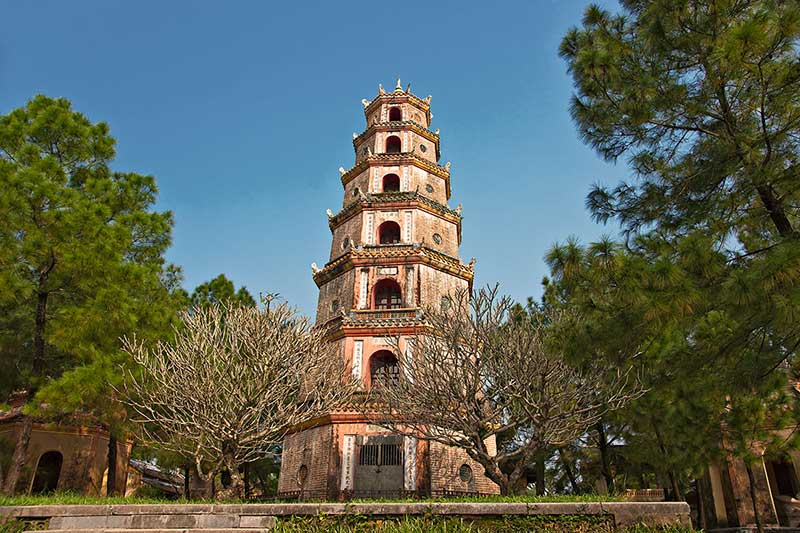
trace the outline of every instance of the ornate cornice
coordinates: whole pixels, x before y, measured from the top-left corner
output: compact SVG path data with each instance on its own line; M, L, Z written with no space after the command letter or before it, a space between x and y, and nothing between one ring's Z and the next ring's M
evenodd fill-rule
M341 224L366 208L377 207L387 208L396 206L400 208L412 205L452 223L457 224L460 236L461 215L460 210L454 210L427 197L416 191L405 191L401 192L377 193L362 194L358 199L344 207L340 212L329 218L329 226L332 231Z
M374 109L383 103L403 103L407 102L414 105L426 113L429 122L430 120L430 102L429 98L421 99L409 92L396 91L378 94L372 101L365 105L364 109L365 115L369 115Z
M365 245L350 249L338 257L332 260L323 268L314 273L314 280L319 288L345 271L362 266L371 266L387 264L411 264L422 263L444 272L454 275L471 283L474 276L474 264L465 265L455 258L422 245L414 244L392 244L388 245Z
M363 142L370 136L377 132L381 132L401 130L410 130L425 138L434 144L436 156L437 161L440 157L439 135L431 131L424 126L412 120L405 120L403 121L377 122L370 125L364 132L353 139L353 145L357 156L358 154L358 149Z
M367 156L350 169L344 172L341 176L341 181L344 186L368 168L376 166L411 164L445 180L446 190L446 196L449 200L450 194L450 175L449 168L444 167L424 159L412 152L405 152L401 153L391 153L371 154Z

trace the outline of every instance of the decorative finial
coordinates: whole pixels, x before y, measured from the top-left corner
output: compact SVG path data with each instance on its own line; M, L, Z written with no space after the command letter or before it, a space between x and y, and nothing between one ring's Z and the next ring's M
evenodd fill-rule
M411 85L411 83L409 83L406 88L405 92L408 93L410 93Z
M474 269L474 266L476 262L476 260L473 256L473 259L472 257L469 263L469 266Z
M462 209L462 205L463 204L459 203L455 210L456 214L461 215Z
M397 78L397 84L395 88L395 91L401 91L402 93L402 89L401 80L399 76Z
M438 136L439 136L440 132L440 129L437 128L435 131L435 135Z
M373 155L372 148L373 147L367 146L367 149L368 155Z
M339 167L339 170L338 168L340 175L344 176L342 175L346 174L346 170L342 167Z
M448 172L452 163L449 161L447 161L444 167Z
M429 104L431 104L430 103L432 99L432 95L428 95L425 99L424 101Z
M383 95L386 94L384 88L383 89L382 84L379 83L379 94Z
M355 132L353 132L352 134L354 141L358 136L359 135Z
M326 211L327 217L328 215L329 220L333 218L334 216L334 214L331 209L327 209Z
M317 265L317 264L312 262L311 265L312 272L316 275L320 270Z
M362 99L362 105L366 108L368 107L370 102L366 99Z

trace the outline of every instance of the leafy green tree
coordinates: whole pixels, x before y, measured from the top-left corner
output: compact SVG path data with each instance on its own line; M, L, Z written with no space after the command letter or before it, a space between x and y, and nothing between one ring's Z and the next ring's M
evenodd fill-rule
M766 426L779 427L784 418L775 405L786 399L782 394L800 339L800 244L797 237L800 177L798 154L800 135L800 64L797 45L800 34L800 6L795 2L770 1L622 0L622 13L614 15L594 5L587 8L582 27L569 30L559 51L568 64L577 89L570 109L582 137L609 161L627 157L637 181L610 188L595 186L586 202L597 221L617 220L626 239L624 248L606 241L583 248L573 243L555 247L549 257L554 276L550 298L559 298L590 313L585 330L598 332L600 356L612 359L621 344L640 346L652 375L654 405L646 409L655 420L672 422L671 435L686 434L687 425L704 422L707 436L724 429L724 440L734 453L752 460L753 443L770 439ZM661 446L662 450L694 450L693 464L702 463L706 442L687 442ZM656 410L668 400L679 402L673 413ZM755 428L748 420L772 421ZM687 396L701 401L685 405Z
M38 393L27 412L57 420L75 417L102 422L113 431L125 415L109 401L123 361L120 336L135 329L144 339L156 339L168 334L178 308L185 305L186 296L179 287L180 270L165 264L163 254L171 240L172 213L152 211L157 191L154 177L111 170L116 145L106 122L93 123L72 108L69 101L38 95L21 108L0 117L0 307L5 311L0 318L0 359L13 362L4 373L0 394L7 395L11 390L26 389ZM8 471L5 488L12 491L20 465Z
M219 274L217 277L196 287L191 296L191 307L207 307L218 304L225 303L231 303L239 306L252 307L256 307L256 301L245 287L240 287L237 291L233 282L228 279L224 274Z

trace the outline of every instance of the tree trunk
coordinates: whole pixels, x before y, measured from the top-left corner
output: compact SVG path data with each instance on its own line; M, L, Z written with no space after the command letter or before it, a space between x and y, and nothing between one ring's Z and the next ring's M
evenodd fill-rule
M238 466L235 462L234 458L232 454L225 454L224 462L230 476L230 484L224 491L224 499L231 499L242 500L244 496L244 484L238 470Z
M677 478L671 469L668 473L672 489L673 497L673 501L683 501L684 499L682 492L678 483Z
M602 420L596 424L596 428L598 435L598 447L601 459L601 471L607 486L609 494L613 494L615 490L613 473L611 472L610 461L608 453L608 444L606 438L605 429Z
M190 487L191 473L191 469L189 465L184 465L184 499L188 501L191 499L191 491Z
M24 416L13 454L4 483L2 488L2 492L7 495L13 495L19 480L19 478L27 460L29 443L32 429L32 417Z
M243 466L244 493L245 499L249 500L251 497L249 463L245 463Z
M701 479L694 479L695 486L698 503L698 520L701 530L706 531L708 527L707 522L705 503L704 498L705 494L702 488L703 485Z
M745 461L746 470L748 477L751 501L753 509L756 526L758 533L763 533L764 529L762 524L757 502L755 481L754 478L752 468L749 462Z
M570 465L563 452L563 448L559 448L558 451L559 457L564 468L565 472L574 494L578 494L579 492L577 481Z
M756 188L757 192L779 234L784 237L791 235L793 231L791 223L786 215L779 199L775 195L774 191L770 185L758 185Z
M536 495L541 496L545 494L545 456L543 453L536 461L535 465L536 467Z
M108 466L107 479L106 481L107 485L106 495L110 497L115 495L116 484L117 450L117 439L110 435L109 439L107 457Z
M35 377L43 377L45 372L45 338L46 316L48 297L49 293L43 291L38 293L35 317L34 339L33 346L32 370Z
M671 468L667 466L667 474L670 482L673 501L681 501L684 499L675 475ZM651 421L658 444L664 458L665 464L669 464L667 460L668 454L667 450L662 438L656 421L651 419Z

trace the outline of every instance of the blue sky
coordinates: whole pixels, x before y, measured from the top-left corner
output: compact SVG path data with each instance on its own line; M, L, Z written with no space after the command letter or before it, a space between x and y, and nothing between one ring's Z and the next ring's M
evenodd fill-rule
M21 106L35 93L66 97L92 120L108 122L119 146L114 169L155 175L160 189L158 208L175 212L174 243L167 258L183 267L188 290L222 272L252 292L275 291L310 315L315 312L317 292L311 277L310 262L326 263L331 241L325 209L339 210L343 196L337 168L353 166L352 133L364 130L361 98L373 99L379 82L391 89L398 73L420 98L432 94L433 129L441 129L442 163L452 161L452 206L463 203L462 259L476 258L476 284L498 283L516 300L540 295L546 250L573 234L585 242L615 230L592 223L583 203L592 182L614 183L628 176L627 166L607 164L579 140L568 112L572 83L556 50L565 31L581 21L587 0L471 2L355 2L53 1L19 2L0 0L4 23L0 39L0 114Z

